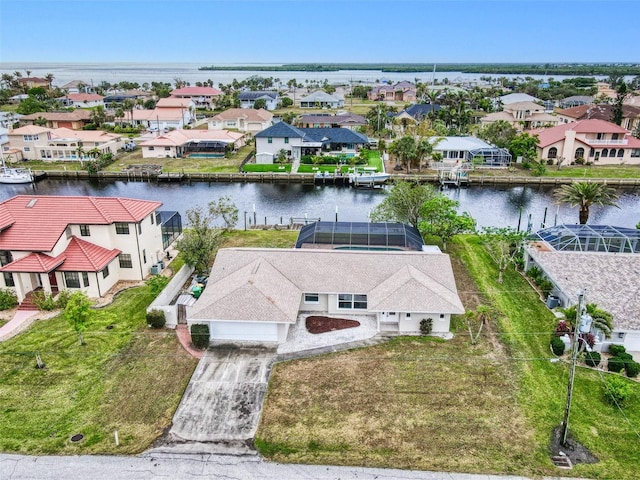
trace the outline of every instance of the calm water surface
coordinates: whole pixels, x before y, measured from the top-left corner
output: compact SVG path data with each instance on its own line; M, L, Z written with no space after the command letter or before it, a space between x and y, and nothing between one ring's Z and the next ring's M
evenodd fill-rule
M245 211L248 219L252 219L255 208L257 222L280 223L280 219L287 224L289 217L314 219L335 220L337 208L339 221L367 221L370 213L383 199L386 193L384 189L355 189L347 187L283 185L252 183L195 183L191 184L132 182L106 182L94 183L72 180L43 180L34 185L0 185L0 201L21 194L119 196L161 201L165 210L178 210L183 216L187 210L196 206L206 206L208 202L223 196L229 196L240 211L239 227L243 226ZM460 211L468 211L476 220L479 226L507 226L516 227L522 209L522 228L526 228L530 214L533 230L540 228L547 210L546 226L553 225L557 218L557 223L578 223L578 209L557 205L553 198L553 189L516 186L499 188L477 187L444 190L444 194L460 202ZM620 208L604 207L592 207L589 223L608 224L633 228L640 220L640 189L618 191Z

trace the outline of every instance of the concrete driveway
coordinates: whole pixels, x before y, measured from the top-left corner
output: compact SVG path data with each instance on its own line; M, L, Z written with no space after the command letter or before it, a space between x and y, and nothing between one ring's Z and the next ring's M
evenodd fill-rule
M179 451L219 453L251 453L249 446L256 432L267 387L270 370L275 358L275 348L261 347L216 346L209 349L201 359L184 394L173 419L173 423L167 435L160 439L153 451Z

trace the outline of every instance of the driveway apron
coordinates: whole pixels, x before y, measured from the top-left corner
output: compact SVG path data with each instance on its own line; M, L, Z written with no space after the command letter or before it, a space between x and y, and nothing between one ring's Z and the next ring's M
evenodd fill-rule
M270 370L275 358L275 349L264 347L249 347L217 346L207 350L197 367L174 416L172 426L165 440L170 444L195 442L201 444L249 444L256 432L267 387Z

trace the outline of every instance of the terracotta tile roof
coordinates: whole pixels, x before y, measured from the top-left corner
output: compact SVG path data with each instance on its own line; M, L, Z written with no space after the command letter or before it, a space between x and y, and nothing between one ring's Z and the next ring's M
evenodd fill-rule
M14 219L14 223L0 233L0 250L43 252L51 251L69 224L109 225L118 222L138 222L161 206L161 202L115 197L19 195L0 203L0 219Z
M104 99L104 97L100 95L96 94L79 93L77 94L68 94L64 97L63 97L75 102L80 102L99 101Z
M192 101L191 99L187 98L170 97L168 98L159 99L155 107L159 109L164 108L188 108Z
M61 139L76 139L83 142L104 143L122 138L122 135L98 130L74 130L64 127L51 130L51 136L50 140Z
M64 262L57 270L59 271L90 272L96 272L100 271L122 252L117 249L110 250L105 248L72 236L70 242L62 255L65 257Z
M532 131L531 134L537 134L539 139L539 147L544 147L552 144L564 139L567 131L574 131L577 133L617 133L625 135L629 133L627 130L613 123L602 120L593 119L589 120L581 120L576 122L572 122L545 129Z
M560 110L557 111L557 114L576 119L577 120L581 120L594 119L608 121L611 119L612 115L613 106L608 104L590 105L584 105L578 106ZM623 105L623 118L640 116L640 107L629 105Z
M71 121L90 120L92 114L87 110L81 109L77 109L71 112L39 112L23 116L20 120L35 120L41 117L47 120L52 121Z
M49 132L53 131L52 129L45 127L34 125L25 125L27 126L20 127L13 130L8 133L10 135L31 135Z
M210 87L193 87L185 87L178 89L173 90L170 95L179 96L218 96L223 94L220 90Z
M18 273L22 272L39 273L47 273L55 270L58 266L64 262L65 258L64 254L54 257L45 254L37 253L31 253L31 254L16 260L0 268L0 271Z

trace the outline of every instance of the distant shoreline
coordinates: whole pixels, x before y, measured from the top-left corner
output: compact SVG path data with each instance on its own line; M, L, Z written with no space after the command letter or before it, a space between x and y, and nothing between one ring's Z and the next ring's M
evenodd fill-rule
M547 63L504 64L456 63L433 64L417 63L313 63L306 64L297 63L278 65L215 65L198 67L199 71L252 71L277 72L281 71L296 72L332 72L362 70L371 71L379 71L385 73L428 73L434 70L441 72L456 72L480 74L513 74L536 75L560 75L593 76L612 75L631 76L640 75L640 63L596 63L592 64L578 63L553 64Z

